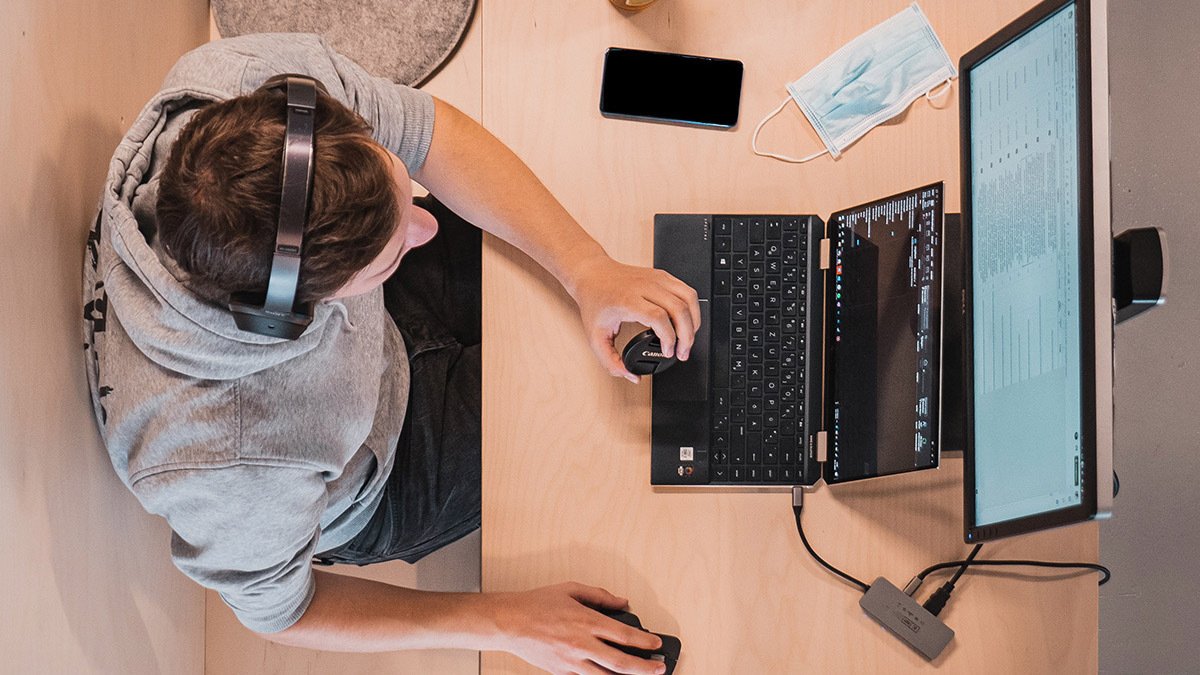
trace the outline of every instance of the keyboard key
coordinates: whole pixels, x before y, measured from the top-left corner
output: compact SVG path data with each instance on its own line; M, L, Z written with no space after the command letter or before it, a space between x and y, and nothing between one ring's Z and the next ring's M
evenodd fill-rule
M734 252L745 252L748 248L748 227L746 221L739 219L735 219L732 223L732 247Z
M750 348L748 358L751 363L762 363L764 359L764 350L761 348L756 348L751 350Z
M751 398L747 400L746 412L751 416L755 416L755 420L763 411L763 404L761 398ZM761 424L761 422L757 422L757 424Z
M712 430L714 434L717 434L725 432L730 428L730 419L728 414L723 414L719 413L719 414L714 415L712 423Z
M799 248L799 237L797 233L793 232L789 232L782 235L782 241L784 248L794 250Z
M769 240L779 240L782 235L782 221L778 218L773 218L766 221L766 238Z
M711 470L712 472L712 479L716 482L721 482L729 480L730 470L728 467L722 466L713 466Z
M764 243L765 228L762 219L758 218L751 218L749 226L749 238L751 244L760 244Z
M768 466L763 468L764 476L765 480L770 481L775 481L779 480L779 476L780 472L776 467Z
M736 270L746 270L748 267L748 253L732 253L732 268Z
M742 403L734 403L730 410L730 417L731 425L744 424L746 417L746 412L744 396L744 392L736 392L732 393L735 399L738 395L740 393L743 399Z
M752 453L761 453L762 449L762 434L758 432L749 431L746 436L746 448L747 454Z
M746 391L739 389L731 390L730 396L731 398L731 411L735 408L741 408L745 406L747 402Z
M749 482L757 481L761 479L761 469L756 466L748 466L747 469L747 473L746 480Z
M779 243L771 242L765 245L765 256L769 259L777 259L782 252L782 248Z
M714 244L714 251L728 253L732 250L731 238L727 236L723 237L715 237Z
M779 447L777 443L764 443L763 458L763 464L777 464L779 460Z
M730 271L714 271L713 276L713 289L715 295L719 295L726 296L730 294L732 287Z
M763 262L759 261L754 261L750 263L749 272L751 278L763 278L765 275L765 266Z
M713 217L713 230L716 235L730 235L732 230L731 221L729 217Z
M716 253L714 256L714 260L713 264L714 268L720 270L729 269L731 265L731 255L728 253Z
M747 345L747 341L743 339L737 339L730 342L732 354L744 356L748 353Z
M759 244L752 244L749 248L749 259L752 261L765 261L765 250L763 245Z
M796 232L799 228L799 218L793 217L785 217L782 221L782 228L784 232Z

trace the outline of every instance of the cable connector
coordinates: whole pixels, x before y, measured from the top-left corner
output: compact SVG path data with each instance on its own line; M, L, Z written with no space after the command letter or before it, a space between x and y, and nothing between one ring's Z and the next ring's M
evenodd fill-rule
M912 597L923 584L924 579L919 576L914 576L903 589L904 593L909 596Z
M934 616L938 616L946 604L954 588L954 583L946 582L933 593L921 606Z

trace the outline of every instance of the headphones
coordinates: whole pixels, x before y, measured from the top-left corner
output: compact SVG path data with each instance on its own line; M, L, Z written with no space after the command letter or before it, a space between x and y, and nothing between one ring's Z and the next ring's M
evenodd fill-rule
M239 330L266 336L294 340L300 337L313 319L313 303L296 303L303 237L313 173L313 135L317 92L327 93L325 87L316 79L300 74L281 74L270 78L255 91L285 89L287 98L286 132L283 153L282 186L277 231L266 299L255 293L233 293L228 305Z

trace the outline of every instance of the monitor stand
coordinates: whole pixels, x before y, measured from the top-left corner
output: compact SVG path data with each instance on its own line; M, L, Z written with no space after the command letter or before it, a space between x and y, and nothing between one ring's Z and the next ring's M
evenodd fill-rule
M965 310L963 242L960 213L946 213L944 219L943 242L943 336L942 375L941 457L960 457L965 444L965 394L963 380L964 354L962 345ZM1116 323L1120 323L1163 303L1166 277L1165 254L1165 237L1159 229L1151 227L1130 229L1113 238L1113 296Z

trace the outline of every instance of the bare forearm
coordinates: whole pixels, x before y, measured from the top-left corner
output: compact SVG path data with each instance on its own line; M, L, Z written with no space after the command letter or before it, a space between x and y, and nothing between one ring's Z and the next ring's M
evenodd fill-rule
M413 590L368 580L316 571L317 583L314 598L302 618L287 630L264 637L283 644L325 651L373 652L411 649L459 648L476 650L496 648L497 630L489 615L487 596L469 593L437 593Z
M550 272L574 295L575 272L585 261L604 255L603 249L579 225L517 156L483 127L450 105L435 99L435 127L432 144L424 167L414 177L454 211L483 229L518 247Z

